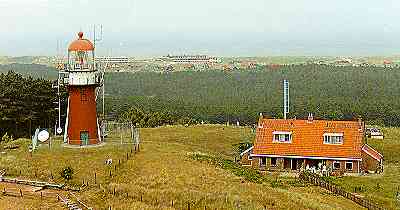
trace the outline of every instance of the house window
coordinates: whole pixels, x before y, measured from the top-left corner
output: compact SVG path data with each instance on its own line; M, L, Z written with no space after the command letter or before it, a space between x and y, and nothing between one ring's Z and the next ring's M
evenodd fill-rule
M346 162L346 166L345 164L346 170L353 170L353 163L351 162Z
M276 166L277 160L277 158L271 158L271 166Z
M248 155L248 160L252 160L252 156Z
M324 144L343 144L343 134L341 133L325 133L323 136Z
M340 169L341 167L341 165L339 161L335 161L334 163L333 161L333 169Z
M273 136L273 140L274 142L283 143L291 143L292 139L292 133L290 132L285 132L275 131L274 133L273 131L274 138Z

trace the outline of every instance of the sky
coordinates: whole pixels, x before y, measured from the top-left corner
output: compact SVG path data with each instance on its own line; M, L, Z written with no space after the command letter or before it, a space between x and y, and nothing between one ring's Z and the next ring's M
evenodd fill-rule
M392 0L336 0L332 1L320 0L175 0L24 0L0 0L0 56L45 55L50 56L62 53L64 54L68 44L77 37L77 32L82 30L87 38L93 39L93 29L96 24L98 33L103 26L103 36L96 46L98 55L139 56L159 56L169 54L207 54L219 56L353 56L400 55L400 22L400 1Z

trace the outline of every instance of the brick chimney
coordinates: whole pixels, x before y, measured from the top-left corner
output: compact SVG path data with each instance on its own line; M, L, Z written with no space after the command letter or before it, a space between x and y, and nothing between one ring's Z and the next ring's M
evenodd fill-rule
M258 126L262 126L261 125L263 118L264 118L262 113L260 111L259 115Z
M311 113L309 113L308 118L308 123L312 123L313 121L313 114Z
M358 120L359 130L364 132L365 128L364 130L364 122L363 122L361 117L359 117Z

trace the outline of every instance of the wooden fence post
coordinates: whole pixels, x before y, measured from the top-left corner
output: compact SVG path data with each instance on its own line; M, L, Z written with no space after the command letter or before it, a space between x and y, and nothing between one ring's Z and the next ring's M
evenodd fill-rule
M94 174L94 180L95 184L97 184L97 180L96 171Z

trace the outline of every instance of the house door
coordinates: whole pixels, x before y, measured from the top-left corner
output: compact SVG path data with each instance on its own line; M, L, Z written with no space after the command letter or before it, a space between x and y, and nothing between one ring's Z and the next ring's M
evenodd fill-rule
M81 145L88 145L89 143L89 135L88 131L81 131L80 134Z
M291 159L287 158L284 158L284 169L290 169L291 167Z

